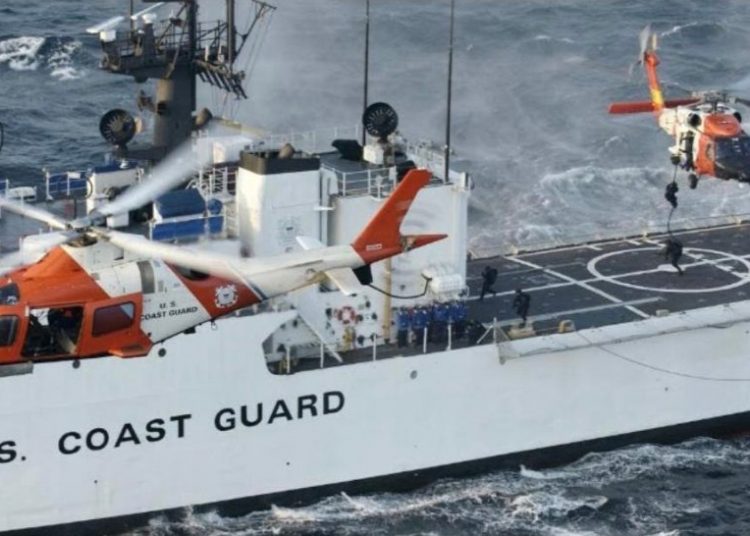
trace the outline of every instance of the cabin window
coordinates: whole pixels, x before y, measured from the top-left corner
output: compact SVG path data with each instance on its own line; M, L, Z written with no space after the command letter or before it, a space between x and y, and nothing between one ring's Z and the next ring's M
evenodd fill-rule
M14 305L18 303L20 296L18 285L14 283L11 283L0 287L0 305Z
M130 327L133 323L135 312L135 305L131 302L124 303L101 307L94 312L92 331L92 336L101 336Z
M50 308L42 307L29 310L28 327L22 351L23 357L41 358L60 355L71 355L75 353L83 318L83 306L66 306L64 307Z
M6 315L4 316L0 316L0 347L4 347L11 346L15 340L18 322L18 317L13 315Z

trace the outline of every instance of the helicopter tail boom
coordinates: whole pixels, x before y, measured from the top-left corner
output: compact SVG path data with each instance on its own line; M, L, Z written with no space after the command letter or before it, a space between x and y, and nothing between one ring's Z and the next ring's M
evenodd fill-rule
M640 33L640 51L638 62L643 65L647 77L650 95L650 101L620 102L611 104L609 110L610 114L622 114L651 112L657 115L664 109L693 104L700 102L700 98L694 97L670 100L665 100L663 94L657 70L660 61L656 53L657 45L657 34L653 32L649 24Z

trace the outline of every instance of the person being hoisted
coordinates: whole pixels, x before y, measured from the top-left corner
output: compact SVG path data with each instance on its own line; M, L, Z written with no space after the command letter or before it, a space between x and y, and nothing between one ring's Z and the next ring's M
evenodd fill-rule
M676 195L679 190L678 186L676 181L671 181L666 187L664 197L671 205L673 210L676 209L678 204Z

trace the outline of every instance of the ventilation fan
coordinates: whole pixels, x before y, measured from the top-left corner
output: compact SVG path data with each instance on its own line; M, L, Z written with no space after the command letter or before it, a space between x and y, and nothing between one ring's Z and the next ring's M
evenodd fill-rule
M396 131L398 124L398 116L395 110L389 104L382 102L377 102L368 106L363 115L363 124L367 132L372 136L384 141L389 135Z
M111 144L117 146L124 146L134 137L138 130L137 123L134 117L126 111L119 109L113 109L108 112L102 117L99 127L100 132L104 139Z

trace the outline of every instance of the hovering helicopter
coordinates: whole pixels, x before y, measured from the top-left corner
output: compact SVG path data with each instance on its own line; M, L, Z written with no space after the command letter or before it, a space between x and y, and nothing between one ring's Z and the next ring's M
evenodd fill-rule
M640 53L638 62L643 65L647 76L651 101L619 102L610 105L609 114L620 114L653 112L660 127L674 138L674 144L669 149L671 163L689 172L688 179L690 188L695 188L700 177L706 176L727 180L732 179L746 182L750 181L750 138L741 126L742 118L739 112L729 105L737 103L750 107L750 100L730 95L722 91L697 92L686 98L664 100L657 71L660 62L656 53L657 45L657 36L648 25L640 34Z
M92 358L107 355L134 357L147 355L153 345L205 322L268 299L328 279L349 295L372 281L370 264L445 238L445 234L400 235L400 225L413 200L432 175L425 169L410 170L351 245L326 246L311 237L297 237L303 250L264 258L244 258L176 245L153 242L142 236L108 229L103 224L105 218L134 209L174 187L185 174L168 170L159 179L159 164L150 180L140 183L87 216L70 222L45 210L0 198L0 207L47 224L59 231L50 234L41 258L31 264L6 270L0 281L0 365L29 361ZM17 260L12 254L0 260L5 266Z

